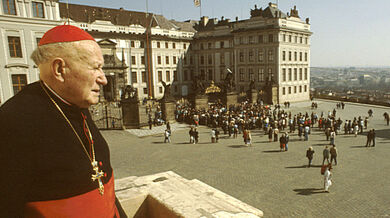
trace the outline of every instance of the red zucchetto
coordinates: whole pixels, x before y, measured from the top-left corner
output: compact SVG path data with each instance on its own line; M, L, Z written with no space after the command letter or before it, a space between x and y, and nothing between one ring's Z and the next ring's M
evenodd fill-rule
M69 25L61 25L53 28L47 31L43 36L38 44L39 46L53 43L64 42L69 42L85 40L91 40L95 41L95 39L89 34L85 31L75 26Z

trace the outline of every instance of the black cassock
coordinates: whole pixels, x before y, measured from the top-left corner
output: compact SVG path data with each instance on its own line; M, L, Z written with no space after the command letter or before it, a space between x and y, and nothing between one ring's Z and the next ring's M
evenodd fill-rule
M105 190L104 195L100 195L98 190L99 186L98 181L92 181L91 176L95 173L92 168L91 163L75 133L45 92L39 81L27 86L12 98L3 104L0 108L0 169L1 174L0 185L0 217L27 217L40 216L71 217L75 216L82 217L107 217L124 216L123 211L115 197L113 176L113 172L110 161L110 152L107 144L94 123L88 110L68 105L62 101L44 86L46 90L63 111L84 143L86 151L90 151L90 146L83 129L83 121L82 112L87 118L87 122L93 138L96 157L99 167L106 175L102 180Z

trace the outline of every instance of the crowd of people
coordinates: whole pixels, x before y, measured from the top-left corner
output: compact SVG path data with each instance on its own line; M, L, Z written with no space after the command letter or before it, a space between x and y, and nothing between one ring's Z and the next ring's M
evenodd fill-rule
M323 151L323 160L322 164L329 172L326 177L326 192L331 184L329 175L333 165L337 165L337 158L338 152L336 146L336 136L342 134L358 136L368 129L369 118L373 112L372 110L368 112L368 117L360 116L344 121L337 113L337 109L345 109L345 102L336 103L336 108L326 114L322 111L319 115L315 111L307 112L298 112L294 114L286 109L290 107L290 103L285 103L285 108L283 109L278 105L274 106L245 102L227 107L221 104L211 104L208 109L196 109L186 105L178 105L175 114L178 122L185 122L192 125L190 132L190 143L197 143L199 139L199 134L196 126L203 125L211 128L211 142L218 142L220 128L228 138L236 138L241 133L244 141L244 146L252 146L253 140L251 131L258 130L268 136L269 142L280 142L280 151L288 151L289 134L296 134L299 140L305 141L309 141L309 136L314 128L322 131L329 145L326 145ZM375 146L375 130L371 129L367 131L367 146ZM308 167L312 166L312 161L314 157L314 149L310 146L306 152L306 156L309 160ZM312 101L312 109L318 108L318 103ZM385 119L390 116L384 114Z

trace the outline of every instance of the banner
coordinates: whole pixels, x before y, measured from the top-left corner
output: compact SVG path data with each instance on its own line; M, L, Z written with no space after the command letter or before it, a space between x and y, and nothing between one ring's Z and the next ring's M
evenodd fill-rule
M195 7L200 7L201 3L201 1L199 0L194 0L194 3Z

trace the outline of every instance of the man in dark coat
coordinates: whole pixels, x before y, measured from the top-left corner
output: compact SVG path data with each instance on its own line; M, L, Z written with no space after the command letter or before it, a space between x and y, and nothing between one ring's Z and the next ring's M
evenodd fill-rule
M0 148L0 162L3 178L0 183L0 211L1 217L126 217L115 195L114 186L114 176L110 161L109 149L107 144L94 123L88 110L89 106L98 103L101 85L108 84L102 69L104 62L100 47L88 33L76 27L68 25L62 25L49 30L41 39L38 47L31 56L40 71L40 81L30 84L5 103L0 109L0 137L2 141Z

